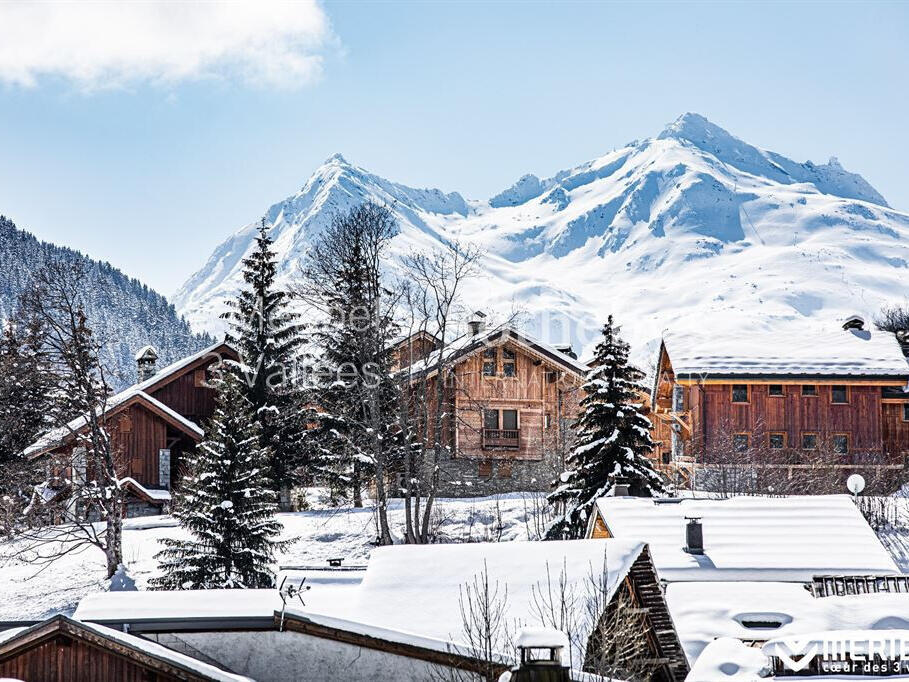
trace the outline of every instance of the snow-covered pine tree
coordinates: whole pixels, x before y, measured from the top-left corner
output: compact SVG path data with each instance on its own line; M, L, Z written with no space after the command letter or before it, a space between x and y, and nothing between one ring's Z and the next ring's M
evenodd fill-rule
M554 483L555 489L547 499L564 510L547 531L547 539L566 539L583 537L588 519L597 500L610 490L616 477L624 478L629 483L631 494L639 496L651 496L665 491L665 482L654 469L648 455L654 447L650 434L651 422L641 411L644 373L628 362L629 346L619 335L620 329L610 315L602 331L604 337L596 347L594 362L583 387L585 395L580 404L582 411L574 426L577 433L575 447L566 460L567 468Z
M270 476L275 485L286 494L293 483L295 469L299 466L302 447L300 441L306 429L300 414L304 401L294 381L301 347L304 342L302 325L297 315L290 311L286 293L275 286L277 264L270 237L263 217L254 251L243 261L246 286L235 300L226 302L230 309L222 316L231 327L226 339L239 351L243 363L244 393L252 406L254 415L261 427L261 445L270 451Z
M5 323L0 341L0 462L13 460L42 432L53 426L49 415L52 404L52 383L50 362L44 344L45 332L39 318L24 319L21 314Z
M233 366L218 371L212 381L216 391L216 408L214 416L206 430L206 438L189 461L188 472L176 494L174 515L190 536L189 540L165 539L161 541L165 548L156 555L163 574L150 582L155 589L267 588L274 586L274 575L270 567L282 543L277 539L283 527L275 517L277 496L268 477L268 452L261 444L261 425L253 417L253 410L237 367Z

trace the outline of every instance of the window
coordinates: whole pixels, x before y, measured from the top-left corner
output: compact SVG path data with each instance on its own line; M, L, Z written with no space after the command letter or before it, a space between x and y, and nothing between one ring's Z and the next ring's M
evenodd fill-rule
M773 397L780 397L784 395L783 385L769 385L768 394Z
M739 453L746 452L749 447L749 434L733 434L733 447L735 452Z
M909 397L909 391L904 390L905 386L885 386L881 388L881 397L884 399L903 399Z
M512 462L509 460L503 460L498 462L497 469L497 474L499 478L512 478Z
M732 385L732 403L748 403L748 385L742 384Z
M849 437L845 434L834 434L832 440L834 452L838 454L847 454L849 450Z
M786 433L769 433L769 445L770 449L779 450L785 448L786 442Z
M496 376L496 349L486 349L483 353L483 376Z
M801 448L804 450L817 450L818 435L814 433L803 433L802 435Z
M848 404L848 387L846 386L836 385L831 387L831 402L835 404Z
M817 385L802 385L802 396L811 397L817 396Z
M909 422L909 403L904 403L903 406L903 421L905 421Z
M502 348L502 362L503 376L508 377L516 377L516 361L515 352L506 348Z
M518 414L517 410L502 410L501 414L502 420L502 430L518 430Z
M488 410L484 410L484 429L497 430L499 427L499 414L498 410L486 409Z
M492 462L489 460L483 460L479 462L478 469L478 476L481 478L492 478Z

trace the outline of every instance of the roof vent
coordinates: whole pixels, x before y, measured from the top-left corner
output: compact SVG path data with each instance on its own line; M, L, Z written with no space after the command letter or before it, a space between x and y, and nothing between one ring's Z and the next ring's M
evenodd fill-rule
M687 522L686 529L686 545L684 549L688 553L695 555L704 555L703 530L699 517L686 517Z
M556 350L576 360L578 356L573 349L572 345L568 344L569 345L561 345L555 346Z
M481 311L475 311L475 312L467 324L471 336L476 336L485 330L486 322L485 323L486 314Z
M865 326L865 321L863 317L858 315L850 315L844 322L842 326L844 330L856 330L863 331Z
M156 374L156 362L158 357L156 349L152 346L148 345L138 351L135 357L137 365L137 379L138 383L144 382Z

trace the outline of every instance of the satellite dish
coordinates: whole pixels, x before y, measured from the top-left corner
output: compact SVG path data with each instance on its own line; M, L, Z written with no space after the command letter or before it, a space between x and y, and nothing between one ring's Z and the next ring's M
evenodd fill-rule
M854 474L849 476L846 482L847 489L854 495L860 494L865 489L865 480L860 474Z

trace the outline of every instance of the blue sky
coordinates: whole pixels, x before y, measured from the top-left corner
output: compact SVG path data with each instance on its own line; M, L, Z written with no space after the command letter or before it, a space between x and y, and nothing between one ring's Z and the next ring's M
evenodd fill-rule
M834 154L847 169L863 174L896 208L909 211L909 3L508 3L329 2L309 8L311 15L238 21L272 37L278 20L285 33L278 49L265 48L255 35L236 38L235 24L211 41L219 57L205 68L176 41L163 56L134 48L128 16L118 44L107 45L111 31L104 17L86 18L68 52L72 20L58 20L50 45L38 54L28 45L0 49L0 211L42 238L73 247L110 262L168 295L203 264L218 241L303 185L314 169L334 151L378 174L403 183L458 191L470 198L487 198L529 171L544 176L606 152L633 139L653 136L684 111L697 111L747 141L799 160L825 161ZM170 40L175 31L166 21L179 21L195 45L194 21L210 24L204 17L176 17L151 24ZM24 33L14 21L33 21L43 31L48 18L5 16L0 25ZM83 64L83 45L93 49Z

